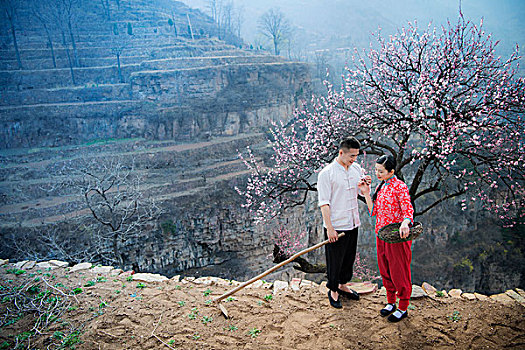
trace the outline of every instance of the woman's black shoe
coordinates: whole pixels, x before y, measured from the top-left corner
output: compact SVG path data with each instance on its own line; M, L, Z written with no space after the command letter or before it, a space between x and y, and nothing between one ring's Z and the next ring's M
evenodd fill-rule
M342 308L342 304L339 297L337 301L332 298L331 296L331 292L329 289L328 294L328 296L330 303L331 306L338 309Z
M380 312L381 316L385 317L389 315L395 311L397 307L396 306L395 304L388 304L386 305L391 305L394 307L389 311L386 307L380 310Z
M345 291L338 288L338 292L339 294L344 296L352 300L359 300L360 298L359 294L355 291L350 289L350 292Z
M398 322L402 320L404 318L408 316L408 312L406 310L402 315L398 317L396 315L399 313L393 313L386 319L390 322ZM401 312L400 310L399 312Z

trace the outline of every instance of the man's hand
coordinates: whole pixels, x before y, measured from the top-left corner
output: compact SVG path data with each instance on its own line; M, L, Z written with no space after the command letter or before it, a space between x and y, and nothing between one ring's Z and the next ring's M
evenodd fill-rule
M370 175L366 175L364 178L365 182L369 185L371 185L372 179Z
M336 242L338 239L338 235L334 228L332 227L328 228L327 229L327 234L329 242L332 243Z

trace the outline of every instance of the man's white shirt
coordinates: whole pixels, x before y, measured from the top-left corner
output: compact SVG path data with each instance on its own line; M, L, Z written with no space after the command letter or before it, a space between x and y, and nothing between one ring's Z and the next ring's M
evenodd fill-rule
M355 161L347 170L335 160L333 162L322 169L318 176L317 188L318 192L318 203L319 207L328 204L330 207L331 222L335 230L352 230L360 225L357 196L360 192L357 186L362 176L362 168ZM326 229L326 225L323 220L323 225Z

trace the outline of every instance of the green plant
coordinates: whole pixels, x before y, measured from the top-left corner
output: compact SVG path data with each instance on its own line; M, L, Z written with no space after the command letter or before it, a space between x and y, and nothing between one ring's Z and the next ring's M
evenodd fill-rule
M119 290L115 290L115 294L119 294L122 292Z
M451 316L448 317L448 319L454 322L458 322L461 318L461 316L459 312L460 311L454 310Z
M201 336L197 333L196 333L193 335L193 339L196 340L200 339Z
M178 303L179 307L181 307L185 305L185 301L179 301Z
M82 288L76 288L72 290L73 294L79 294L83 292Z
M127 276L126 279L126 281L130 282L133 281L133 276L129 275L131 276Z
M231 302L236 300L237 299L233 297L230 297L226 298L227 303L228 302Z
M203 316L202 321L202 323L206 325L208 323L212 322L213 319L211 318L213 317Z
M263 303L260 299L258 302L257 300L257 305L260 306L264 305L263 304Z
M203 294L205 296L209 296L212 292L209 288L205 290Z
M443 291L436 291L436 296L439 297L443 297L445 296Z
M264 297L265 302L266 301L271 301L273 298L274 297L270 294L266 295Z
M17 269L8 269L7 268L6 273L18 275L24 274L26 272L25 270Z
M230 325L225 329L227 329L232 332L233 331L239 330L237 329L239 328L234 325Z
M97 277L97 281L95 282L107 282L107 278L102 276L98 276L100 277Z
M175 342L175 340L171 339L173 340L169 340L168 343L169 345L173 345Z
M140 282L138 284L137 282L136 288L142 289L147 287L144 283Z
M1 344L0 345L0 350L6 350L10 348L10 344L6 341L5 341Z
M177 290L181 290L181 286L180 285L176 285L175 288Z
M58 349L60 350L67 349L75 349L75 345L83 343L84 342L79 339L81 333L79 332L81 331L75 331L65 337L65 338Z
M64 337L64 333L60 331L56 331L53 333L53 337L58 340L62 340Z
M68 307L67 311L68 310L69 311L73 311L77 309L77 307L75 306L71 306L73 307Z
M254 327L253 329L252 327L252 329L248 331L248 335L249 335L253 338L257 337L261 332L262 331Z
M58 287L63 288L65 287L65 285L59 282L55 284L55 287L60 288Z
M36 294L40 293L40 287L36 285L34 285L30 287L26 290L31 294Z
M95 285L96 283L95 281L91 280L87 282L84 286L85 287L90 287Z
M409 305L408 308L408 310L415 310L416 309L415 306L411 305Z

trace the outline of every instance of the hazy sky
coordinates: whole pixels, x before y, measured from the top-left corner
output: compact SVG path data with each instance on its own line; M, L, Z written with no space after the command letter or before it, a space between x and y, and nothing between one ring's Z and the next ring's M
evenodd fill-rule
M350 37L352 42L359 46L365 45L369 40L369 35L380 27L385 34L391 33L397 28L416 19L420 26L426 26L431 20L434 25L446 24L447 17L454 21L458 16L459 0L295 0L233 0L235 6L242 9L244 16L244 21L241 34L247 42L252 43L257 36L257 20L265 11L273 7L279 7L291 22L302 31L325 39L341 37ZM506 52L517 43L525 44L525 25L523 21L525 17L525 0L461 0L464 16L478 23L483 16L486 31L493 33L495 38L501 40L501 45ZM190 6L203 9L207 13L208 0L182 0Z

